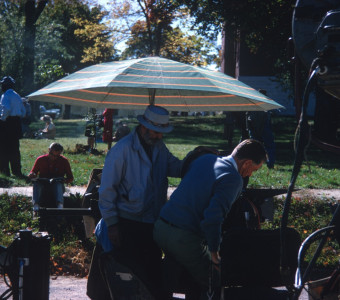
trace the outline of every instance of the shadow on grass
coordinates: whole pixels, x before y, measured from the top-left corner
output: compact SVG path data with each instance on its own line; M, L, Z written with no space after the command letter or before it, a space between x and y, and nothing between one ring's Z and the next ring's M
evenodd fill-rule
M13 181L7 178L0 178L0 187L3 188L8 188L12 186L13 182Z
M223 132L224 116L217 116L215 117L184 117L173 118L172 123L174 126L174 131L166 135L164 139L166 143L176 144L203 145L212 147L229 152L233 150L228 148L227 142L223 137ZM275 116L273 119L273 132L275 137L276 151L276 160L278 165L293 165L295 157L294 146L294 139L297 123L295 117L281 117ZM340 169L340 160L338 155L320 149L311 143L307 149L306 153L305 162L308 162L312 165L321 166L327 169ZM233 148L237 145L241 135L240 131L237 127L234 131Z

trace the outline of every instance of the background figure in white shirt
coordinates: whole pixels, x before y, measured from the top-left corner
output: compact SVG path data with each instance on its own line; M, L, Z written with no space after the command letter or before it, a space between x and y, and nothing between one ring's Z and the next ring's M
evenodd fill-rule
M0 117L1 121L0 130L0 137L1 141L0 152L0 172L10 177L10 170L9 166L10 164L12 174L18 177L22 177L21 168L20 143L19 140L22 136L21 118L25 117L26 111L22 99L14 90L15 81L11 76L6 76L0 81L3 93L0 102Z

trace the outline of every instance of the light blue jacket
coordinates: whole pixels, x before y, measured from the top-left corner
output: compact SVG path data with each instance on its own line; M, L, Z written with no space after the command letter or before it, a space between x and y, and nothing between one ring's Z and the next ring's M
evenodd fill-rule
M111 148L106 157L101 179L101 184L99 190L99 208L106 225L108 226L118 223L118 217L148 223L154 223L159 215L160 210L167 199L168 180L167 177L180 177L180 171L182 163L179 159L173 156L161 140L153 147L152 162L150 160L141 144L136 129L128 135L119 141L115 146Z
M24 106L23 102L20 96L12 89L8 89L1 97L1 120L5 121L8 116L17 116L23 118L26 114L26 110Z

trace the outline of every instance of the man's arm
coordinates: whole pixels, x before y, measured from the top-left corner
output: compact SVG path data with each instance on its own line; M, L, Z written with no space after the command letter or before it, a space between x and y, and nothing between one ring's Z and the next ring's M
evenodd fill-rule
M165 147L166 154L167 158L168 166L168 174L166 174L170 177L175 177L179 178L181 174L182 162L181 160L176 157Z
M221 229L224 219L230 210L233 204L237 198L242 188L242 179L239 175L237 176L229 175L225 175L218 179L215 183L214 192L211 198L209 205L204 212L204 218L201 223L201 228L205 235L208 245L210 252L218 252L221 240Z
M23 118L26 116L26 109L22 101L21 100L20 115L21 113L20 117Z
M40 169L39 165L39 161L37 158L29 174L28 175L28 176L30 179L35 178L37 177Z
M65 174L66 176L65 183L68 184L72 182L73 182L74 178L73 175L69 161L66 158L65 169Z
M119 147L119 145L115 145L115 147L110 150L105 160L104 166L101 178L101 182L99 190L99 207L102 216L107 226L108 232L108 237L114 248L119 248L121 245L121 238L118 219L117 203L117 199L118 195L117 190L120 182L121 182L124 171L124 151L123 147Z
M4 122L5 121L9 114L10 108L10 102L8 98L8 96L6 96L3 94L1 98L2 112L1 118Z
M124 155L124 147L118 147L121 145L117 144L108 152L106 157L102 174L101 178L101 182L99 190L99 203L98 203L101 214L108 228L112 225L118 224L117 200L118 194L117 190L122 178L124 171L124 166L125 162Z

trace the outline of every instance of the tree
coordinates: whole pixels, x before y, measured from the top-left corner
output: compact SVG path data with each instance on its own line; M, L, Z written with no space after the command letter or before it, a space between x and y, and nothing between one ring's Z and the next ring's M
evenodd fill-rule
M10 75L16 79L19 93L27 94L23 91L23 71L24 65L31 71L25 71L34 82L30 86L30 90L38 88L61 77L66 73L72 72L88 64L111 60L114 54L114 49L112 45L112 37L109 33L107 26L102 21L107 13L96 6L89 7L85 1L79 0L3 0L0 4L0 56L0 70L2 74ZM33 50L32 45L34 34L31 30L35 30L35 40ZM25 30L26 20L30 29ZM31 65L34 60L34 74Z
M265 53L265 55L272 56L274 55L279 58L285 56L286 43L291 33L291 24L292 10L296 0L289 0L285 1L281 0L261 1L263 0L231 0L227 1L217 0L185 0L180 2L185 4L189 9L191 14L195 19L195 24L198 28L201 34L211 38L215 38L217 33L224 29L226 34L226 41L230 41L226 47L232 47L231 42L239 35L251 52L256 53L261 48ZM226 68L230 68L230 61Z
M32 75L34 72L34 61L36 30L35 25L39 17L44 9L46 5L48 0L38 0L37 5L35 0L27 0L24 6L25 14L25 27L23 37L23 50L25 54L23 64L23 88L24 94L26 94L33 91L34 85L33 86L34 79Z
M164 45L164 38L167 32L172 30L171 25L176 15L179 12L178 7L180 6L171 0L136 0L136 4L132 1L124 1L114 0L109 3L115 8L112 10L111 17L113 21L111 25L114 31L120 34L122 40L130 40L127 46L131 46L131 53L135 52L133 48L142 46L139 52L143 55L154 55L159 56L161 47ZM138 39L135 46L131 36L138 37Z
M94 16L94 20L85 20L76 16L72 21L76 24L78 28L74 32L76 39L84 45L83 54L80 62L83 64L91 64L100 63L106 61L112 60L114 53L112 42L110 40L110 34L108 29L105 25L100 22L104 14L100 12Z
M111 25L114 31L120 34L120 39L126 41L127 48L122 52L122 59L150 56L154 55L203 66L209 65L217 55L213 53L214 48L213 44L206 41L203 37L183 29L186 27L178 23L184 19L188 19L188 12L180 7L180 5L170 0L150 0L125 1L122 3L117 0L109 2L116 7L111 15L113 21Z
M22 79L22 65L23 59L22 40L24 29L22 20L23 18L23 11L19 0L13 1L5 0L0 2L0 51L1 63L0 68L1 72L1 76L6 75L12 76L16 81L16 89L21 93L23 80Z
M87 65L112 60L115 52L113 45L112 37L107 26L103 23L103 19L108 13L98 6L90 7L85 1L79 0L55 0L47 6L46 13L40 25L42 36L47 27L52 34L59 39L57 51L50 49L53 53L52 57L57 58L65 73L70 73ZM60 55L56 55L58 51Z
M36 84L40 87L63 76L66 73L70 73L89 65L106 61L112 60L114 56L114 49L111 36L106 25L101 21L108 14L98 6L89 7L84 1L78 0L56 0L49 3L39 24L39 34L40 38L36 48L44 49L37 58L37 63ZM70 106L65 106L63 117L69 119Z
M185 63L202 67L207 67L216 60L216 54L212 53L212 49L214 49L214 45L206 40L201 36L198 36L194 34L187 34L183 33L179 27L175 27L171 32L166 33L164 46L160 49L160 54L162 57Z

